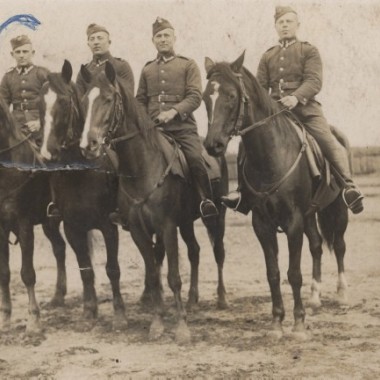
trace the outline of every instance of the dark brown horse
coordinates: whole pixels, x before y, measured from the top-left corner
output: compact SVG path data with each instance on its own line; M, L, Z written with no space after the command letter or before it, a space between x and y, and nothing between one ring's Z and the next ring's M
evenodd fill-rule
M61 304L66 293L65 250L65 243L59 231L59 221L52 222L46 219L46 208L50 201L49 174L45 169L41 158L30 140L30 136L24 136L18 130L6 104L0 98L0 155L1 159L0 176L0 293L1 297L0 312L0 329L9 329L12 310L9 285L10 281L9 254L9 241L10 231L15 234L20 245L22 257L21 277L27 289L29 300L29 315L27 327L27 332L40 332L39 318L40 314L35 295L34 287L36 282L36 276L33 264L34 244L34 236L33 225L42 224L43 230L50 241L57 261L58 274L55 295L52 301L53 304Z
M264 251L267 270L267 276L272 296L273 310L272 332L274 336L282 336L282 322L285 314L280 287L280 275L278 263L278 253L277 232L280 227L287 235L289 255L288 279L293 291L295 324L293 331L294 335L301 338L306 338L304 323L305 313L301 297L302 276L300 266L303 234L307 234L313 259L313 271L312 298L314 303L319 303L321 272L322 238L318 230L315 212L307 213L310 205L314 188L304 151L304 144L286 112L282 111L259 84L251 73L243 67L244 54L233 63L214 63L206 57L206 69L209 80L203 97L208 111L209 127L205 145L209 153L216 156L223 155L233 135L241 135L246 154L246 161L243 171L245 195L252 211L252 225ZM338 290L343 293L346 287L343 259L345 252L344 234L348 223L347 209L341 197L337 197L329 206L319 213L319 222L322 233L330 248L333 247L337 258L339 277Z
M61 169L52 175L52 183L55 195L55 201L62 216L65 234L69 243L76 255L83 284L84 312L84 317L89 320L96 318L98 309L96 293L94 283L94 273L90 255L90 248L88 242L88 232L93 229L100 230L104 238L107 255L106 272L112 286L114 311L114 328L120 328L125 327L124 304L120 291L120 269L118 261L118 228L111 223L108 217L109 213L116 208L116 200L117 178L110 162L102 157L95 162L86 160L81 154L80 141L84 126L85 118L85 111L79 98L75 85L71 82L72 72L71 64L66 60L60 73L52 73L48 75L48 91L43 97L46 105L45 122L45 135L41 152Z
M199 200L190 184L178 176L171 173L170 169L176 156L176 149L172 152L170 160L166 160L159 143L159 132L121 80L117 79L112 65L106 63L105 73L100 73L89 96L92 111L90 124L87 136L87 148L90 155L97 156L103 152L103 148L109 143L115 150L119 159L119 183L118 206L123 216L129 223L131 235L143 257L147 270L147 281L154 307L154 318L150 328L150 339L156 339L163 333L163 302L160 283L160 262L157 258L153 236L162 244L162 253L166 252L168 260L168 279L169 285L174 294L178 320L176 332L176 341L182 343L190 341L190 333L186 321L186 314L181 297L181 280L178 263L178 249L177 226L188 249L188 254L191 264L191 280L188 303L192 304L198 301L198 269L200 248L195 237L193 221L200 216L198 208ZM219 280L218 287L218 304L226 307L225 292L222 272L225 253L223 244L225 212L218 197L226 193L228 184L225 161L221 159L222 178L220 182L215 182L213 190L220 213L218 217L204 220L213 246L218 269ZM83 77L88 78L89 73L82 69Z

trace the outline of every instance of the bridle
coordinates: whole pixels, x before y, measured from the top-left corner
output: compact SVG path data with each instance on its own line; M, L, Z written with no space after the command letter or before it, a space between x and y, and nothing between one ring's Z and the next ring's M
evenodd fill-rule
M80 142L80 136L74 139L74 130L73 126L74 116L77 116L79 119L79 110L75 103L74 98L73 100L74 95L70 95L69 98L70 103L70 107L69 118L68 127L65 138L61 144L61 149L66 150Z
M272 183L265 185L266 191L257 191L249 182L245 170L246 160L244 161L243 168L243 179L247 187L253 195L260 197L267 197L276 192L279 188L287 179L291 175L298 165L307 147L306 132L302 124L288 109L284 108L271 115L245 127L245 122L248 117L248 113L250 105L249 98L244 84L243 75L240 73L233 73L238 78L240 94L239 111L234 127L229 137L230 140L234 136L239 136L243 137L246 134L262 126L268 125L268 122L280 115L280 114L285 113L291 117L301 128L302 133L301 144L301 148L294 162L282 178ZM291 124L296 128L298 128L293 122ZM298 131L297 134L299 136Z

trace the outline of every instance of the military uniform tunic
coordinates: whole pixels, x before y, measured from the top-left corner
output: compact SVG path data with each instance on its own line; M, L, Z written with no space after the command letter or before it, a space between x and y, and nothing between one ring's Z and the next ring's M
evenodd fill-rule
M4 76L0 85L0 94L8 105L12 105L13 109L12 113L16 121L18 127L26 133L28 133L28 130L25 124L30 121L40 120L39 101L40 103L40 92L42 87L47 80L48 70L42 67L32 65L26 68L15 67L9 70ZM38 131L33 133L33 137L39 145L41 143L43 133L42 128Z
M298 105L291 110L305 125L308 132L316 139L327 158L341 173L350 182L350 172L347 156L343 148L337 143L325 118L320 103L315 100L315 96L319 93L322 87L323 76L322 67L322 62L317 48L306 42L302 42L296 39L291 41L283 42L281 44L271 48L265 52L260 61L257 73L257 79L262 86L269 91L272 97L276 100L288 95L296 96L298 100Z
M132 70L128 62L120 58L114 58L109 52L98 58L94 57L92 61L87 64L86 63L86 67L92 75L96 76L99 72L103 71L105 67L105 63L108 61L112 64L115 70L118 77L126 81L127 87L134 95L134 78ZM79 71L76 82L78 90L80 95L84 95L87 89L88 85L83 78Z
M194 60L178 55L173 54L171 57L165 57L160 55L154 60L147 63L142 71L136 97L139 103L143 105L153 121L163 111L174 109L178 112L174 119L163 125L164 130L169 132L180 145L189 165L192 174L202 198L206 198L211 199L211 189L208 178L207 172L202 155L202 145L197 130L197 126L193 113L201 104L202 96L201 75L198 67Z

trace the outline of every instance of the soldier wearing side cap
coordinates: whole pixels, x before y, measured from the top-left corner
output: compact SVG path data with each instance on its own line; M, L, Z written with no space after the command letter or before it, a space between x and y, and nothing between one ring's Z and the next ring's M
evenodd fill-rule
M112 64L115 69L117 76L125 80L128 88L134 95L134 79L132 70L128 62L123 59L113 57L109 50L111 42L108 30L104 27L93 23L88 26L87 31L88 45L93 55L93 59L85 65L92 75L96 75L105 68L105 64L108 60ZM85 94L88 85L79 72L76 82L79 92L81 95Z
M200 209L203 216L207 217L217 215L217 210L212 200L212 191L202 154L202 145L197 131L197 127L193 112L200 106L202 98L201 80L200 71L194 60L178 55L174 51L174 46L176 39L174 29L170 22L161 18L157 18L153 25L153 36L152 41L156 48L158 53L156 58L146 64L142 71L137 92L137 99L146 109L151 118L161 125L181 146L188 162L192 177L201 199Z
M39 105L41 88L47 80L48 70L43 67L37 66L33 64L33 59L35 52L32 47L32 43L28 36L24 35L20 35L10 41L12 49L11 54L16 62L16 67L9 69L2 79L0 86L0 94L8 105L13 107L12 113L16 122L17 127L25 134L32 134L32 138L38 147L41 147L43 138L41 129Z
M275 13L275 27L279 37L279 44L271 48L264 53L258 66L257 79L262 86L269 91L272 98L278 101L285 107L291 110L304 124L306 129L316 140L327 159L339 174L341 184L344 189L343 193L346 204L355 214L363 210L362 200L363 196L351 178L347 154L341 145L337 143L325 118L320 103L316 101L315 96L320 92L322 85L322 62L317 48L307 42L299 41L296 35L300 24L295 10L287 6L283 7L278 6ZM236 209L241 197L229 197L223 198L224 203L229 207ZM244 210L244 201L241 206Z

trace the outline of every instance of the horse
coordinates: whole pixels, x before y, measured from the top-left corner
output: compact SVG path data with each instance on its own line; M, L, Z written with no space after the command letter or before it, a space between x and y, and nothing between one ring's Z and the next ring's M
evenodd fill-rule
M66 246L59 230L60 220L53 221L46 219L46 208L50 201L49 178L49 173L46 168L31 140L31 135L24 136L18 129L4 101L0 97L0 155L1 159L0 174L0 292L1 296L0 313L0 330L9 330L11 326L11 315L12 309L9 286L10 282L9 253L10 235L11 231L15 234L20 245L22 256L21 278L27 289L29 301L29 315L26 329L27 333L40 333L42 329L40 322L40 312L35 293L36 273L33 265L34 243L33 225L42 224L43 231L51 243L57 263L57 278L55 294L51 302L52 305L61 305L66 292L65 250Z
M52 161L58 169L52 176L52 183L55 195L55 200L62 217L65 235L76 256L83 284L83 298L84 302L83 313L85 320L91 322L96 320L98 309L96 292L94 284L94 274L88 241L88 231L95 229L100 230L104 239L107 255L106 272L112 286L114 314L113 328L118 330L126 327L125 306L120 291L120 269L118 261L118 244L119 238L117 226L113 225L107 215L116 208L116 193L117 185L115 172L107 159L100 158L96 163L86 160L81 153L80 142L85 120L85 110L72 79L72 68L69 62L65 60L60 73L49 73L48 78L48 84L43 99L46 105L45 120L45 133L41 151L44 156Z
M160 141L161 132L156 128L153 122L129 91L121 79L117 78L113 67L107 61L104 72L100 73L93 83L93 87L89 94L92 112L88 131L83 133L87 141L87 148L89 155L100 156L107 145L115 150L119 160L119 182L118 205L121 213L128 222L131 235L141 254L146 266L148 275L146 279L153 303L154 315L148 336L152 340L158 339L162 334L164 329L162 317L164 310L160 282L160 274L161 262L157 259L156 246L153 236L162 244L163 255L166 251L168 263L168 283L174 295L176 308L177 324L175 335L176 342L180 344L190 342L191 334L186 321L186 313L181 296L181 281L178 262L178 246L177 225L188 250L188 255L191 265L191 279L188 303L190 307L198 301L198 269L200 248L194 233L194 220L201 216L198 209L199 201L193 188L180 176L172 174L171 170L177 157L177 148L173 148L169 158L165 158ZM226 194L228 187L227 167L224 158L218 160L222 173L222 180L213 183L213 192L216 197L215 201L219 211L219 216L203 220L209 234L218 268L218 306L227 307L223 278L223 266L225 254L223 242L225 223L225 210L219 199L221 195ZM90 81L91 77L86 68L82 66L81 70L83 77Z
M240 135L246 152L246 161L243 169L244 197L248 202L252 211L252 225L264 252L266 262L267 274L272 300L272 322L270 335L280 338L283 334L282 323L285 315L280 286L280 275L278 263L278 254L277 231L283 231L287 236L289 256L288 280L292 288L294 301L294 325L292 334L299 339L307 338L304 324L305 312L301 297L302 276L300 267L303 233L307 235L313 260L312 304L320 306L322 236L330 249L334 249L338 265L338 291L343 297L347 286L344 274L344 264L345 246L344 235L348 222L348 213L342 197L338 196L325 208L317 214L322 235L318 231L316 212L308 212L314 189L313 181L304 152L306 143L305 136L300 137L288 112L280 107L259 84L255 77L243 66L244 53L233 63L215 63L208 57L205 61L208 81L203 97L208 112L209 126L205 142L206 148L210 155L219 156L224 153L231 138L235 135Z

